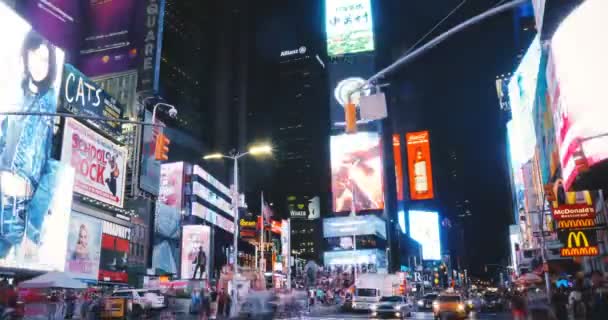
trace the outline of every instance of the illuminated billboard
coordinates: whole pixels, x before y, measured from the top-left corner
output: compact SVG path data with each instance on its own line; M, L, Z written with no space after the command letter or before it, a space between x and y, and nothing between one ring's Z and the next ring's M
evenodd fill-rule
M327 45L328 49L328 55L333 56L361 52L374 51L374 41L371 0L326 0L325 4Z
M422 252L423 260L441 260L441 251L439 219L438 213L433 211L427 211L409 210L409 226L411 238L417 241L422 247Z
M67 238L74 178L74 170L50 158L55 126L53 117L35 116L5 116L0 116L0 196L2 206L0 212L0 267L29 269L45 271L49 270L64 271L67 248ZM0 36L2 43L0 54L0 112L57 112L57 98L63 66L64 54L30 27L27 23L2 2L0 2Z
M360 132L355 134L332 136L330 141L331 159L333 212L350 212L354 206L355 211L368 210L379 210L384 208L382 153L381 139L378 133L372 132Z
M608 23L603 14L608 8L608 2L600 0L589 0L584 2L567 17L558 28L553 37L551 51L547 67L548 94L550 98L556 136L565 188L569 189L580 172L608 159L608 138L604 119L608 114L605 101L605 76L608 71L608 61L605 56L607 41L602 32L608 27Z
M173 163L166 163L161 165L159 188L159 198L160 202L170 207L180 210L183 208L183 195L184 173L184 162L175 162Z
M395 169L396 185L397 200L404 200L403 183L403 169L402 162L401 145L400 134L393 134L393 152Z
M536 93L538 75L541 56L541 49L539 36L536 36L529 47L520 64L511 79L508 85L508 93L512 114L513 125L515 129L515 138L512 142L511 149L512 156L516 159L518 163L524 163L532 158L536 145L536 136L534 122L533 110Z
M406 145L408 161L409 184L410 190L410 200L420 200L433 199L434 195L432 169L429 135L429 131L421 131L419 132L411 132L406 134Z
M126 173L127 149L102 136L78 121L70 118L66 120L64 129L61 156L61 161L72 166L75 170L76 176L74 191L78 193L105 203L122 208L124 201L125 179Z
M76 212L72 212L69 225L67 253L65 271L75 278L80 279L97 280L100 262L101 250L102 228L102 221Z
M323 237L326 238L340 237L358 235L374 235L380 237L378 238L386 239L386 224L384 220L374 215L362 215L364 216L348 217L343 217L327 218L323 219Z
M190 279L201 274L204 274L208 277L210 249L210 227L203 225L187 225L183 227L182 238L181 263L181 279Z

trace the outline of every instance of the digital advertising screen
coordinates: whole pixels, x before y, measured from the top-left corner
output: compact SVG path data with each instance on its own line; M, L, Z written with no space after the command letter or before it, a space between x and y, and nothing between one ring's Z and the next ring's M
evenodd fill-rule
M159 193L159 198L160 202L168 206L181 210L183 207L183 192L184 170L184 162L175 162L173 163L166 163L161 165Z
M320 201L321 201L319 196L301 195L291 195L287 197L287 204L289 212L289 216L291 219L314 220L320 218L320 212L321 208Z
M199 277L201 271L208 277L209 264L210 258L210 227L202 225L188 225L183 226L182 239L181 262L181 279L190 279L195 277L195 271L197 272L196 276ZM197 265L200 265L198 270L196 270ZM201 267L204 270L200 270Z
M605 100L605 76L608 71L608 62L605 56L607 41L602 32L608 26L608 22L602 15L608 8L608 2L599 0L589 0L584 2L563 21L556 31L551 42L551 50L547 67L547 75L548 89L555 128L556 143L558 147L565 189L569 189L580 172L585 169L575 163L581 158L592 171L594 166L608 159L608 138L603 120L608 113Z
M361 52L374 51L374 39L371 0L325 0L327 46L329 56L341 55Z
M364 210L380 210L384 208L383 172L382 161L382 148L380 136L375 132L360 132L356 134L347 134L335 136L331 136L330 144L332 183L333 211L337 213L344 212L350 212L353 208L358 212Z
M99 268L101 252L102 222L98 219L72 211L69 224L67 252L65 270L71 277L79 279L97 280Z
M529 160L533 157L536 145L536 136L533 111L536 94L537 83L541 56L541 48L539 35L537 35L532 42L521 62L508 84L508 93L512 116L513 125L517 133L515 142L512 146L514 154L518 162L523 163Z
M341 217L327 218L323 219L323 237L328 238L348 236L359 235L373 235L386 240L386 222L382 219L374 215L362 215L364 216L348 217Z
M441 253L440 230L438 213L433 211L424 211L410 210L408 215L409 221L410 236L422 246L422 250L423 260L441 260Z
M102 281L117 282L128 282L128 277L127 269L128 263L129 245L131 237L131 232L130 228L107 221L102 221L102 229L100 262L98 280Z
M429 131L421 131L419 132L411 132L406 134L406 146L408 161L409 184L410 190L410 200L425 200L434 198L434 194L432 168L430 145Z
M127 149L106 138L72 118L68 118L65 123L61 156L61 161L73 167L76 173L74 191L107 204L123 208L127 156Z
M393 134L393 153L395 169L396 183L397 200L404 200L403 183L403 167L402 162L401 143L400 134Z
M0 267L18 268L44 271L55 270L64 271L68 228L72 199L72 191L74 180L74 170L50 158L53 141L54 119L50 117L1 115L0 120L0 181L3 206L0 215ZM0 1L0 35L2 42L0 53L0 112L56 112L64 56L63 51L57 48L35 31L7 5Z

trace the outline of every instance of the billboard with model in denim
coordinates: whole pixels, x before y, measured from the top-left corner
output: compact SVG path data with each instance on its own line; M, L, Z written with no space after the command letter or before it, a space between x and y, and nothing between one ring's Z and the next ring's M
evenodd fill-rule
M8 267L39 270L56 270L63 271L67 246L67 231L71 206L74 171L51 158L52 143L55 121L52 117L33 115L0 115L0 267ZM0 36L3 42L0 52L0 112L56 112L57 102L57 91L59 86L64 56L62 52L33 30L30 25L0 1Z

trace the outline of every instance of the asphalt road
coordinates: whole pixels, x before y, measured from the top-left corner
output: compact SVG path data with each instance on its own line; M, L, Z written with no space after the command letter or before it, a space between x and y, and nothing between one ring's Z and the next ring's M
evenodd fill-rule
M359 314L347 313L333 313L335 314L330 314L314 316L309 316L305 315L298 318L277 318L275 319L292 320L299 319L303 320L307 319L330 320L357 319L373 319L367 314L363 313ZM513 319L509 313L472 313L467 320L508 320ZM186 319L190 320L199 319L196 315L173 315L167 312L164 312L163 316L156 315L153 319L171 320L176 319ZM411 318L406 319L419 320L434 320L432 312L414 312Z

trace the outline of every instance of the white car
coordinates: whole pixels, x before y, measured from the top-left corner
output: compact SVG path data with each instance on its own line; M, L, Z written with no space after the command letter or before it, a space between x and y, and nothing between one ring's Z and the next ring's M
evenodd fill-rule
M402 319L406 317L411 317L412 313L412 305L408 301L406 297L402 296L385 296L381 297L379 302L374 304L370 308L372 317L385 317L394 318L396 317Z
M140 289L121 289L116 291L110 296L117 297L126 298L132 302L132 306L130 311L136 312L141 312L145 310L152 309L164 309L167 305L164 297L158 290Z

